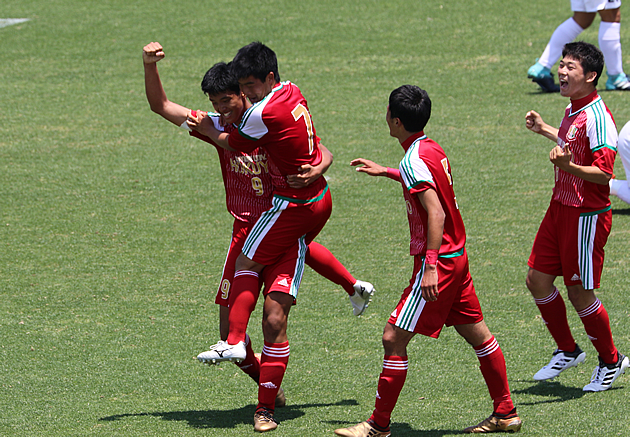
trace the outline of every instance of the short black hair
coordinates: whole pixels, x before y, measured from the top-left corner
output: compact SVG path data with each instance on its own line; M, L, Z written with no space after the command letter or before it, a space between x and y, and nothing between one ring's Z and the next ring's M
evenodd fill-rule
M277 58L275 52L261 42L253 42L239 49L231 64L232 71L237 80L252 76L264 82L269 73L273 72L276 83L280 83L280 76L278 70Z
M209 96L227 92L231 92L236 94L240 94L240 88L237 80L232 73L230 65L223 62L219 62L212 66L205 74L201 84L202 91Z
M419 132L423 130L430 118L431 112L431 101L426 91L414 85L404 85L392 91L389 97L389 108L391 117L400 119L405 129L410 132Z
M584 73L596 72L597 76L593 82L593 86L597 86L598 81L602 74L604 65L604 58L602 53L596 46L582 41L569 43L564 46L562 54L563 58L568 57L579 61L583 69Z

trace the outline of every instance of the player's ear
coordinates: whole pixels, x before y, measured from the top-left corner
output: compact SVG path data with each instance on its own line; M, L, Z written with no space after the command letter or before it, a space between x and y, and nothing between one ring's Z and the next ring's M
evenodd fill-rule
M597 76L597 73L593 71L591 71L585 75L586 82L591 83L594 81Z
M265 82L274 85L276 84L275 75L273 72L269 72L265 79Z

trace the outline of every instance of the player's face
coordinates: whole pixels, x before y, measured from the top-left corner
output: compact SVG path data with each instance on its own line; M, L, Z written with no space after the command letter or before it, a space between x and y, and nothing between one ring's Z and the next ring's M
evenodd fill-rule
M252 76L238 80L242 93L249 99L251 103L256 103L264 99L271 91L275 85L275 82L273 73L269 73L264 81L261 80Z
M573 99L578 99L586 96L592 92L592 82L596 76L596 72L592 72L585 74L580 61L569 57L564 57L560 62L558 69L558 74L560 90L560 94L565 97L569 97Z
M238 124L240 121L245 109L245 101L241 93L228 92L214 94L209 96L209 99L212 104L215 111L223 116L226 123L231 124Z

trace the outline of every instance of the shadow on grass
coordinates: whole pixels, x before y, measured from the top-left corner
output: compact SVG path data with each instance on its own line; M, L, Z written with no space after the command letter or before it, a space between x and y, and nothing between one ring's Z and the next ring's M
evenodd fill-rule
M466 434L461 430L446 430L442 429L424 430L416 430L411 428L411 426L405 423L394 423L391 424L391 429L392 435L403 437L409 436L418 437L440 437L449 435ZM341 428L353 426L358 422L338 421L327 421L323 422L338 428Z
M256 406L255 404L250 404L237 409L225 410L200 410L134 413L116 415L104 417L99 419L101 421L118 421L126 418L141 417L156 417L170 421L187 422L189 426L200 429L213 428L234 428L238 425L245 424L249 425L253 424L253 416ZM343 400L335 403L317 404L306 404L290 405L276 410L275 418L280 422L296 419L306 414L303 410L310 408L358 405L357 400Z
M567 387L558 382L548 381L541 381L527 388L519 390L512 390L512 394L524 394L544 397L547 398L538 401L524 402L519 401L519 405L535 405L549 403L563 402L581 398L588 392L584 392L581 387Z

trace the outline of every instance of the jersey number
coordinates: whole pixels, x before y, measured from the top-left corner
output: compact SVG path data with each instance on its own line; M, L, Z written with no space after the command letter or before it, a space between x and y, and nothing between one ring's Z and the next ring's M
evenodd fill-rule
M264 187L262 181L259 177L253 177L251 180L253 190L255 191L257 196L262 196L264 193Z
M296 123L302 116L305 122L308 136L309 148L309 154L313 153L314 144L313 146L314 141L313 128L311 117L306 107L301 104L299 104L292 110L292 114Z
M229 296L230 286L230 281L226 279L224 279L221 284L220 288L221 294L221 299L226 300L227 300Z
M453 183L451 174L449 170L449 167L447 158L445 158L441 160L441 162L443 167L449 182L449 185L452 185Z

